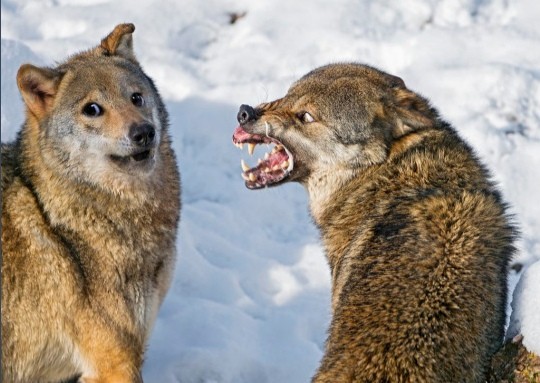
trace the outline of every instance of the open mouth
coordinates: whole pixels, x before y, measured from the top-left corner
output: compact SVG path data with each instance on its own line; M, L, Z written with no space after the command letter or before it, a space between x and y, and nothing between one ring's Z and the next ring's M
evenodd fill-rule
M251 134L247 132L240 126L235 129L232 139L234 145L242 149L244 144L248 144L248 154L253 155L256 145L265 144L269 145L270 151L265 154L263 159L259 159L257 165L251 168L243 160L241 161L242 171L242 175L249 189L257 189L267 187L275 184L285 179L291 172L293 168L293 157L291 152L278 140L266 135Z
M142 163L146 160L153 158L153 152L151 148L147 150L141 151L131 155L125 156L110 155L111 160L116 163L122 165L126 165L132 163Z

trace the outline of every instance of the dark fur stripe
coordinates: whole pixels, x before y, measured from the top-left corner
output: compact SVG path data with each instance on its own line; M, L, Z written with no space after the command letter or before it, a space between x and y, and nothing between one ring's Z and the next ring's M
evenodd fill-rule
M48 227L52 230L52 234L59 240L67 251L66 252L76 269L80 278L81 289L85 296L88 296L88 274L74 242L70 241L62 232L63 230L52 225L48 214L32 182L25 175L21 168L17 168L15 175L19 177L24 186L28 189L33 196L41 216Z

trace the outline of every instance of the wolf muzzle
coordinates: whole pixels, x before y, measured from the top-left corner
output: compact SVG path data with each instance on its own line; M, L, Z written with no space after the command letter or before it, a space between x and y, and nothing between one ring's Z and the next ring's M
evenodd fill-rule
M237 119L240 125L243 125L255 119L256 117L256 111L251 106L244 104L242 104L239 109L239 111L237 115Z
M153 142L156 134L155 129L152 125L147 123L141 124L135 124L131 126L129 132L128 136L132 143L139 147L146 147L150 146Z

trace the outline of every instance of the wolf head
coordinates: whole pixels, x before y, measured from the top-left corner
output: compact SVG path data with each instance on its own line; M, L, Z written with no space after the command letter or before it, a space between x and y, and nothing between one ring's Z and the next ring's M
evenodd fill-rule
M132 44L132 34L135 28L133 24L120 24L102 41L100 45L88 51L77 54L55 68L44 68L26 64L21 66L17 75L17 83L27 108L27 127L34 136L34 141L39 142L38 152L45 164L73 180L90 183L115 190L133 184L135 178L142 182L153 177L160 160L160 147L166 139L167 117L164 106L152 81L142 70L134 55Z
M298 181L304 183L311 177L317 177L316 173L363 169L381 163L387 159L393 145L409 133L432 127L437 115L424 98L409 90L401 79L368 66L357 64L332 64L315 69L294 83L283 98L253 108L247 105L241 105L238 115L239 126L232 137L236 145L251 144L251 152L254 145L262 143L274 143L277 147L255 168L243 167L246 186L253 189L275 185L287 181Z

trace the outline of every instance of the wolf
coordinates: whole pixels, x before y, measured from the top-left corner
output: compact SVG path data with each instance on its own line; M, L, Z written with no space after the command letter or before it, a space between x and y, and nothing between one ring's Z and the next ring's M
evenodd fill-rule
M180 177L169 133L167 111L152 80L144 73L135 56L132 42L133 24L120 24L97 47L74 55L55 67L37 67L30 64L22 65L17 74L17 83L26 107L26 120L15 141L1 146L2 164L2 382L57 382L75 378L84 383L127 382L143 382L140 373L146 344L158 309L168 289L175 263L175 243L180 211Z
M471 148L422 96L408 89L402 79L369 66L356 63L338 63L317 68L296 81L282 98L253 107L243 104L236 115L239 123L233 134L233 143L241 148L246 143L251 154L257 144L269 144L273 149L252 168L242 160L243 176L248 189L271 187L294 181L303 185L308 193L311 216L320 231L330 268L332 284L332 316L323 358L312 381L316 383L387 382L471 383L484 381L492 356L502 343L505 321L507 268L513 254L517 230L498 189Z

